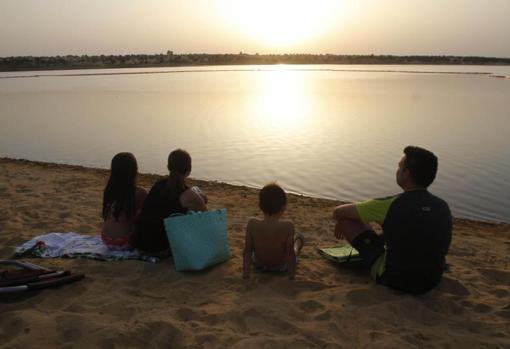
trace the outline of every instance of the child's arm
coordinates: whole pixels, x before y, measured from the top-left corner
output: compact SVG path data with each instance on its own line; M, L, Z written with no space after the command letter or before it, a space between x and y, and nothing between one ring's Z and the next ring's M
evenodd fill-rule
M288 268L288 275L289 279L294 279L295 277L296 265L296 255L294 249L294 227L292 223L290 223L289 229L289 233L287 238L286 247L287 264Z
M243 278L247 280L250 276L253 248L252 239L251 235L250 226L251 221L249 221L246 228L245 245L243 256Z

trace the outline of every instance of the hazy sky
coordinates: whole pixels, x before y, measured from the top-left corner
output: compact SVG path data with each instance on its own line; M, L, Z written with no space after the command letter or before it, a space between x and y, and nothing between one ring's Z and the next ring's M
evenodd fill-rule
M254 1L232 0L0 0L0 56L33 55L159 53L172 50L176 53L233 53L241 51L249 53L286 53L387 54L419 54L474 55L510 57L510 0L320 0L310 1L288 0L260 0Z

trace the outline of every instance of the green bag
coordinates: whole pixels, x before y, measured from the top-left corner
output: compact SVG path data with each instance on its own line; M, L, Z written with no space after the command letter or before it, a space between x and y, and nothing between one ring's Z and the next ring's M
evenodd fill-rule
M354 262L358 263L363 261L363 260L358 251L349 245L344 245L328 248L316 248L321 256L328 260L339 263L343 263Z

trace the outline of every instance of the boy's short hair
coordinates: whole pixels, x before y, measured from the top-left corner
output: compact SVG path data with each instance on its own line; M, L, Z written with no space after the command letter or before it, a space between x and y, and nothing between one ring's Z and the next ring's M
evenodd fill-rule
M403 167L409 170L413 179L414 183L427 188L434 180L436 176L438 167L438 158L431 152L423 148L414 146L408 146L403 150L406 156Z
M260 190L259 195L259 206L262 211L266 214L271 215L277 214L286 205L287 199L285 191L278 185L274 183L272 183L265 186Z

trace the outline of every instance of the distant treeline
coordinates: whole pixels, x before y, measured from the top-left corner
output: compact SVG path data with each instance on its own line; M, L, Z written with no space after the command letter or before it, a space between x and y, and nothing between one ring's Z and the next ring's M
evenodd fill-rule
M237 54L174 54L171 50L164 54L94 55L34 56L0 57L0 71L42 70L67 69L150 67L212 65L254 65L277 64L434 64L457 65L510 65L510 58L503 58L468 56L405 56L383 55L349 55L315 54L248 54L241 52Z

